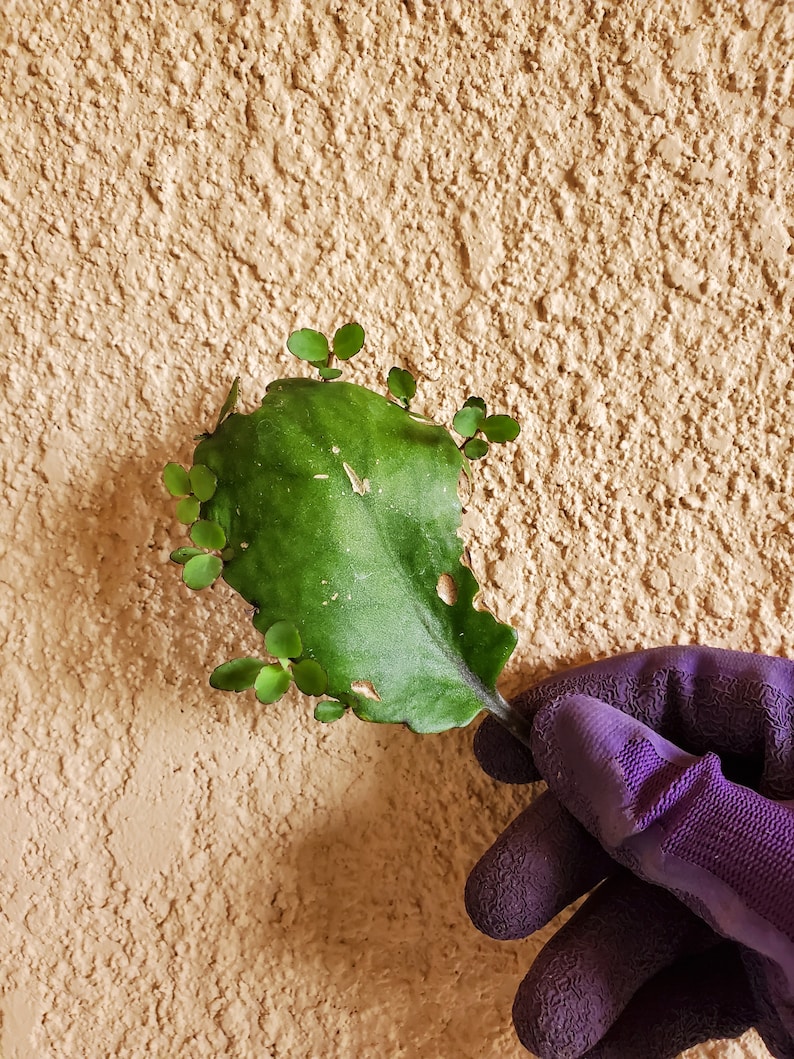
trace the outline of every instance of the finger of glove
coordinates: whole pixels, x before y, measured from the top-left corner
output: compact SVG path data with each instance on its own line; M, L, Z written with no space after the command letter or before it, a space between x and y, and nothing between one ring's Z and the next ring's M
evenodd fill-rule
M541 777L534 765L529 748L516 739L492 715L487 715L477 729L473 742L473 749L478 762L486 773L498 781L508 783L524 783L535 782Z
M719 932L761 954L780 974L769 979L770 991L783 1010L794 1011L794 804L770 801L754 791L730 782L722 774L718 757L710 753L699 759L681 750L644 725L605 703L576 695L544 707L535 718L532 741L533 756L553 792L600 842L611 856L643 878L671 891Z
M581 694L597 698L636 718L693 753L702 754L710 750L727 760L738 760L753 772L735 776L773 798L794 798L794 662L788 659L696 646L670 646L627 654L578 667L548 678L513 699L513 707L532 717L547 703L559 697Z
M750 990L736 946L726 940L704 952L685 957L663 970L640 988L619 1018L597 1045L586 1053L585 1059L673 1059L687 1049L707 1041L738 1037L758 1021Z
M471 871L465 887L465 905L471 920L480 931L497 940L513 940L525 937L541 928L564 908L588 891L616 867L599 844L548 792L544 792L507 828Z
M592 1049L622 1013L639 987L677 959L715 943L715 935L703 922L666 891L644 883L625 871L605 881L544 947L519 988L512 1011L516 1030L523 1045L542 1059L575 1059Z

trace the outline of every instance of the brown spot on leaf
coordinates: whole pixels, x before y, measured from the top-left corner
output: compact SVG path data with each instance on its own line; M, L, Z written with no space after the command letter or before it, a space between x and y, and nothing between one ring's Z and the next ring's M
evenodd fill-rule
M360 695L365 698L378 702L382 701L373 685L370 681L353 681L351 684L351 690L355 693Z
M452 606L457 602L458 594L457 584L451 574L446 573L442 573L438 579L436 590L439 597L447 605Z
M359 495L364 495L370 492L370 483L368 479L361 480L354 470L345 462L343 462L343 467L350 481L354 492Z

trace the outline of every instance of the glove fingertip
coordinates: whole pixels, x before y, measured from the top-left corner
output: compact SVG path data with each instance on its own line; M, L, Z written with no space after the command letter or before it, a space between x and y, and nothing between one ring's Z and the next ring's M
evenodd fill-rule
M473 744L474 753L483 770L494 779L500 782L517 784L535 782L541 778L534 764L530 750L516 739L493 716L487 716L480 725L475 734Z

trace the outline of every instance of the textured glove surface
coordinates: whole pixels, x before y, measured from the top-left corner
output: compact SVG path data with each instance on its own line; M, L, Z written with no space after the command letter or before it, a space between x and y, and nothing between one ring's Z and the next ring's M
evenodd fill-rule
M489 720L478 731L474 747L484 768L499 779L516 782L545 777L550 788L501 836L472 872L467 887L467 907L476 925L493 937L526 937L602 879L607 879L543 950L518 991L513 1014L522 1043L544 1059L584 1056L670 1056L709 1037L734 1036L755 1024L774 1055L794 1057L794 809L785 801L794 797L794 664L786 660L695 647L644 651L576 669L545 681L521 695L515 703L534 719L531 757Z

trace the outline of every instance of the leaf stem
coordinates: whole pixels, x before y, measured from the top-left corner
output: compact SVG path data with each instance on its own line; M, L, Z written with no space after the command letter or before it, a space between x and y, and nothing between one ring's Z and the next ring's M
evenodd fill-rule
M530 739L532 728L531 721L516 709L496 690L484 707L498 720L500 724L524 745L530 748Z

